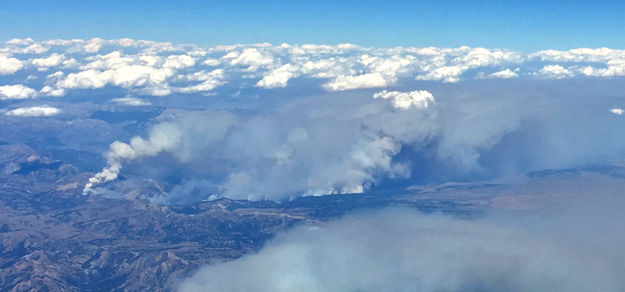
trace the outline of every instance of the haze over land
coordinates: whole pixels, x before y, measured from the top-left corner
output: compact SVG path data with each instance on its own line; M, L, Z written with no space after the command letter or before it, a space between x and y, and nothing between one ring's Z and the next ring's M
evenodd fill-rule
M536 51L529 53L501 49L413 47L371 48L350 44L328 45L262 44L215 46L182 45L129 39L108 40L54 40L10 39L0 46L0 141L5 214L10 214L3 223L3 287L10 289L35 285L26 269L14 268L36 263L43 278L38 287L89 289L106 282L107 289L153 289L201 291L207 287L224 290L309 291L379 290L389 286L401 292L413 289L451 291L620 291L625 285L621 279L625 258L619 247L625 244L622 215L625 143L624 134L625 51L609 48ZM29 226L43 224L63 235L44 242L48 233ZM132 272L157 267L166 261L166 267L148 277ZM102 205L134 215L130 219L102 211ZM149 251L141 239L149 239L155 248ZM115 245L99 245L102 239L115 241ZM83 267L90 277L75 274ZM49 221L28 216L39 213ZM116 245L125 246L116 255Z

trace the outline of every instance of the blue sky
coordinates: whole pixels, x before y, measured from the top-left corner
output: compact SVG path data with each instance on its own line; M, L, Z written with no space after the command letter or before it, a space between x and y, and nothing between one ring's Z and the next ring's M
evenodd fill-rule
M173 1L76 1L70 0L48 1L14 1L0 0L0 39L32 37L36 39L65 38L129 38L209 45L258 42L283 43L319 43L332 44L347 42L376 47L403 46L437 46L441 47L466 45L531 51L544 48L565 49L580 47L598 47L625 48L625 38L622 33L625 23L625 4L621 1L380 1L210 1L189 0Z

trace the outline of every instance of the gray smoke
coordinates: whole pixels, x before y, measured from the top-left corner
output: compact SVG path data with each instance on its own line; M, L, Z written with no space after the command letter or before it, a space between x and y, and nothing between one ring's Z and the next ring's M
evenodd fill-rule
M175 186L171 197L184 197L183 192L192 189L211 190L203 194L204 199L214 195L234 198L278 200L295 196L363 192L385 180L411 180L420 175L436 173L443 179L456 178L468 179L513 176L535 169L570 167L581 164L619 159L625 152L625 139L621 138L625 126L621 116L609 111L620 104L617 98L607 98L620 87L606 80L605 87L588 87L589 81L579 80L563 82L545 81L486 81L451 85L434 84L426 91L377 91L333 93L294 99L267 99L268 105L249 110L207 111L182 111L174 118L156 125L147 133L147 138L135 137L128 143L114 142L108 155L109 166L94 177L86 188L87 193L95 184L114 179L126 163L138 163L160 153L168 153L176 157L183 168L193 169L181 177L187 186Z
M278 199L289 195L361 192L376 181L381 174L396 176L409 176L409 168L405 165L393 163L392 158L401 151L402 145L419 143L431 135L434 127L431 123L436 114L434 99L427 91L407 93L396 92L393 96L380 98L352 96L338 99L326 97L291 102L272 111L249 115L210 111L186 113L174 121L160 123L151 129L147 139L136 137L128 143L114 142L107 156L110 165L95 176L86 188L87 193L94 184L115 179L124 162L164 152L171 153L183 163L190 164L203 163L208 167L216 161L226 161L225 177L215 179L224 195L235 198L263 198Z
M536 181L542 187L524 198L532 201L533 209L524 211L494 211L482 219L464 220L436 214L424 215L407 209L391 209L363 212L317 227L301 227L279 235L258 253L230 262L206 266L180 284L179 291L189 292L200 291L624 291L625 280L622 276L625 270L625 216L622 211L625 206L625 199L621 192L624 182L620 179L601 178L585 183L566 181ZM514 208L529 206L517 204ZM524 187L532 189L532 184Z

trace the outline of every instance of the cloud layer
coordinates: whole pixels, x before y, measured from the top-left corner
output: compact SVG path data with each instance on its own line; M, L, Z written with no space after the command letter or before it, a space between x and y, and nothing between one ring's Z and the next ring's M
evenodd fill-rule
M506 79L515 78L539 78L558 79L578 77L612 77L625 75L625 55L624 51L605 48L595 49L577 49L566 51L547 50L528 54L511 51L464 47L456 48L417 48L403 47L376 49L347 44L333 46L321 45L290 45L284 44L277 46L266 44L205 47L126 39L114 40L95 39L87 40L63 40L35 41L31 39L17 39L5 42L0 48L0 75L12 75L24 70L45 78L44 85L35 89L44 95L62 96L73 90L86 89L100 89L109 86L123 88L127 93L160 96L182 93L189 94L194 93L205 94L221 86L244 79L250 80L249 85L267 89L286 87L291 79L307 78L323 80L322 88L329 91L339 91L393 86L402 80L416 80L453 82L484 78Z
M5 115L10 116L21 116L30 117L51 116L56 115L62 112L58 108L46 106L35 106L33 107L26 107L18 108L5 112Z
M36 96L37 92L31 88L28 87L21 84L15 85L6 85L0 86L0 100L20 99L24 99L31 98Z

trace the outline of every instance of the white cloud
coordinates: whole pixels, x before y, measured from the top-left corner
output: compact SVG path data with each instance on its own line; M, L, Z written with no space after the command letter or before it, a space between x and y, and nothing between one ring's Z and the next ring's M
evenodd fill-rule
M233 66L242 65L248 66L248 71L256 71L260 67L272 65L274 63L274 59L270 55L261 53L258 49L254 48L247 48L240 52L234 51L231 52L222 57L224 59L230 59L229 64Z
M187 86L175 89L176 91L185 93L204 92L208 92L225 83L224 78L225 78L224 69L216 69L212 71L201 71L190 74L183 77L186 81L202 81L201 83Z
M614 109L610 109L610 112L617 115L622 115L624 112L624 110L620 108L612 108Z
M537 73L538 75L550 78L560 79L572 77L575 75L573 74L574 73L560 65L547 65L540 69Z
M291 64L286 64L276 69L271 71L267 74L260 80L256 84L257 87L270 88L286 87L288 81L298 75L299 68Z
M368 88L388 87L404 80L416 79L450 83L482 78L492 79L525 77L541 79L556 79L584 76L606 77L625 76L625 50L603 49L576 49L565 51L548 50L530 54L493 49L462 47L456 48L369 48L352 45L292 45L284 44L277 46L266 44L221 46L206 48L190 45L180 45L127 39L115 40L104 40L95 38L90 40L52 40L40 42L29 39L9 41L0 46L0 75L13 74L29 64L42 71L59 65L66 75L63 80L47 80L41 92L47 95L61 96L73 89L98 89L108 86L117 86L126 89L131 94L167 95L178 92L203 94L229 82L241 82L240 86L246 87L275 88L287 87L290 80L297 78L329 79L321 86L328 91L341 91ZM180 75L204 74L207 65L213 70L223 70L220 77L205 80L201 83L180 84ZM52 49L52 55L35 57L27 61L21 61L11 55L17 53L41 54ZM476 68L481 72L491 72L498 68L507 68L486 76L482 74L464 74Z
M50 96L59 97L65 95L66 93L65 89L61 88L55 88L45 85L40 91L40 93L46 96Z
M376 73L369 73L361 75L353 76L348 76L342 75L335 78L327 83L323 85L325 89L332 91L340 91L358 89L365 88L369 88L384 87L392 85L396 82L396 79L383 76L381 73L374 72Z
M82 44L81 49L86 53L94 53L98 52L101 48L104 42L104 40L98 38L94 38Z
M193 57L186 55L171 55L173 56L169 56L165 59L165 63L163 64L163 68L168 68L179 69L191 67L195 65L195 60Z
M483 48L475 48L471 49L466 47L459 48L468 50L467 54L457 58L453 61L471 68L498 65L502 64L504 62L510 62L515 63L522 62L523 58L521 54L514 52L506 52L499 50L490 50Z
M507 79L516 78L520 76L516 73L517 72L511 70L508 68L504 69L506 70L499 71L491 74L486 77L490 78L503 79Z
M453 66L443 66L435 69L424 74L421 74L416 77L416 80L441 80L445 82L451 83L460 81L460 76L469 68L465 66L461 66L455 65Z
M110 83L113 83L114 75L114 71L108 71L104 72L91 69L89 70L83 71L76 73L72 73L68 74L66 78L62 80L58 81L56 85L60 88L66 88L70 89L77 88L101 88Z
M130 106L144 106L151 105L151 103L147 101L137 98L129 97L126 97L122 98L116 98L109 100L112 102L123 105Z
M104 70L111 69L117 69L122 68L128 66L133 63L134 59L128 56L124 56L121 51L114 51L104 55L97 55L88 57L83 60L90 62L83 65L79 68L83 70L94 69Z
M83 42L83 40L77 39L66 40L60 39L52 39L50 40L42 41L41 43L45 45L52 46L57 46L64 47L72 45Z
M30 38L25 39L13 39L6 42L5 51L6 52L17 54L40 54L44 53L49 50L49 47L44 45L43 43L35 42Z
M434 96L429 92L424 90L407 92L389 91L384 90L374 94L373 98L391 99L392 103L395 108L404 109L408 109L413 106L417 108L424 108L428 107L428 104L434 102Z
M589 49L591 48L579 48L577 49L572 49L567 51L549 50L540 51L531 55L531 57L538 57L541 61L556 62L604 62L615 59L622 59L625 55L625 50L615 50L607 48Z
M350 69L351 65L349 60L342 58L331 58L319 60L309 61L304 62L301 66L302 73L315 78L331 78L336 77L340 75L355 74Z
M15 58L10 57L3 55L0 54L0 75L3 75L12 74L18 71L24 67L24 66L23 62Z
M4 43L11 45L15 45L26 46L31 44L35 41L31 38L20 39L18 38L14 38Z
M28 46L18 51L19 53L30 54L41 54L46 52L50 49L49 48L37 43Z
M0 86L0 100L17 99L24 99L31 98L36 96L37 92L33 89L21 84L17 84L15 85L8 85Z
M404 74L408 72L411 65L413 65L417 58L411 55L405 56L391 56L386 58L372 57L364 54L361 58L361 62L370 68L374 72L378 72L383 74L387 76L396 76L399 74Z
M149 85L156 85L164 83L166 79L174 75L174 71L167 69L159 69L148 66L136 65L131 65L103 71L91 69L74 73L68 74L64 79L60 80L56 83L57 88L67 89L80 88L101 88L107 85L116 85L124 88L139 87Z
M213 58L207 58L201 63L207 66L217 66L221 64L222 63L218 60Z
M46 106L35 106L33 107L27 107L19 108L12 110L6 112L5 115L12 116L34 117L49 116L57 115L61 112L58 108Z
M447 49L431 48L421 49L414 51L426 57L420 65L420 74L416 76L415 80L438 80L450 83L461 81L461 77L468 69L483 67L496 66L508 63L521 63L524 59L521 54L514 52L507 52L499 50L490 50L482 48L477 48L462 47L455 49Z
M157 63L161 61L161 59L159 56L151 55L140 55L138 58L140 61L144 63L144 65L153 66L155 66Z
M137 41L128 38L124 38L122 39L117 40L117 42L120 46L125 47L130 47L137 46Z
M49 67L52 67L60 65L65 59L65 56L61 54L55 53L45 58L36 58L31 61L33 65L41 68L46 69Z

